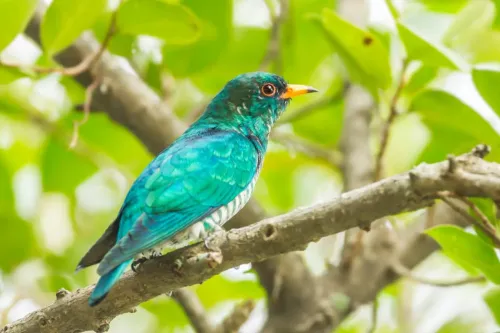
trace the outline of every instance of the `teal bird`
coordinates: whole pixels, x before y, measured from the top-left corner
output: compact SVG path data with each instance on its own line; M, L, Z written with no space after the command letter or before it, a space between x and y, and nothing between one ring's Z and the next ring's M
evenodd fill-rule
M241 74L228 82L207 107L203 115L181 136L150 163L132 185L115 220L81 260L76 270L99 263L97 272L101 276L89 299L89 306L100 304L131 262L132 268L144 258L159 255L164 248L174 249L196 240L203 240L210 233L219 228L240 210L249 200L262 167L271 129L288 105L292 97L318 91L312 87L288 84L280 76L263 72Z

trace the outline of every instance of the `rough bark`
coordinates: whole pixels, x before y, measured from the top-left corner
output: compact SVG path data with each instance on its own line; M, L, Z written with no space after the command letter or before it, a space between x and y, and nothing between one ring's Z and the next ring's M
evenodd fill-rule
M47 307L34 312L24 318L5 327L0 332L5 333L22 333L82 332L86 330L105 331L112 319L123 313L129 312L140 303L169 291L199 283L225 270L245 263L261 261L291 251L303 250L309 242L316 241L323 237L341 232L350 228L363 226L383 217L427 207L433 203L439 191L452 191L460 195L487 197L500 200L500 164L483 161L484 147L480 147L472 153L460 156L453 161L454 168L450 170L450 161L433 164L423 164L410 171L346 193L328 202L299 209L283 215L269 218L247 227L217 233L208 240L210 249L218 248L221 252L206 252L204 244L198 244L146 262L137 274L128 271L101 304L94 308L88 307L87 302L92 286L70 293L62 293L55 302ZM414 253L414 245L406 253L409 267L427 255L426 251ZM384 284L392 281L396 276L384 269L379 275L387 278L374 280L379 281L379 285L368 289L377 292ZM358 295L354 296L362 302L370 300L372 295L366 299ZM183 264L180 268L175 260L180 258ZM364 290L367 286L356 289L368 296ZM428 242L423 238L418 238L414 242ZM332 322L338 317L331 317Z

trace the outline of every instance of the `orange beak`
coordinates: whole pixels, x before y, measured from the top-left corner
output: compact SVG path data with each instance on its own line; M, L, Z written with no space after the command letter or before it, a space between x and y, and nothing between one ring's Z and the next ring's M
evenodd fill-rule
M314 92L318 92L318 90L314 88L309 86L301 85L288 84L286 90L280 97L284 99L288 99L297 96L305 94Z

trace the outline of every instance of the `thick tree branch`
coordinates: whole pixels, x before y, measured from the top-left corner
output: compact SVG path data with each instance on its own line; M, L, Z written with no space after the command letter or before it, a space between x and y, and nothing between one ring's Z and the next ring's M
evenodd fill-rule
M45 308L41 309L2 329L2 333L24 333L79 332L87 330L103 331L115 316L130 311L140 303L169 291L201 282L225 270L245 263L259 261L290 251L303 250L309 242L355 227L363 226L383 217L426 207L433 203L439 191L451 191L464 196L488 197L496 200L500 200L500 164L487 162L479 158L484 146L474 152L456 158L454 171L450 171L448 160L431 165L423 164L410 171L346 193L330 201L293 211L287 214L267 219L247 227L218 233L209 239L210 248L219 248L221 253L207 253L203 244L198 244L146 262L137 274L130 272L126 273L102 304L94 308L87 307L87 299L92 289L90 286L64 296ZM386 279L376 279L385 284L397 275L388 275ZM175 261L180 258L183 263L179 273ZM403 261L405 267L413 267L414 263ZM210 260L221 256L223 260Z

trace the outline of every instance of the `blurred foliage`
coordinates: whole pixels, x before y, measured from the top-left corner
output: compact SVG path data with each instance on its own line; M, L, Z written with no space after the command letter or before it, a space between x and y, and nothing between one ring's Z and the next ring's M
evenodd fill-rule
M97 275L92 268L74 275L76 263L114 217L130 184L152 157L134 135L99 110L92 110L89 121L80 127L78 143L74 149L68 148L75 121L84 116L76 107L84 102L85 91L73 78L56 74L35 74L29 66L56 66L51 57L70 45L85 31L91 31L101 42L106 35L112 10L118 10L117 28L107 50L124 59L172 108L180 118L191 122L201 107L230 79L239 73L258 70L268 48L272 21L280 7L276 0L127 0L117 9L118 1L94 0L52 0L41 24L41 46L21 36L39 1L0 0L0 60L24 65L18 68L0 66L0 217L4 223L0 237L0 268L4 293L0 293L0 311L13 308L11 297L30 300L33 308L51 303L58 288L74 289L96 282ZM378 103L373 112L372 140L374 157L379 149L380 132L398 85L402 92L396 104L399 114L392 127L384 163L384 177L407 170L418 163L441 161L449 154L462 154L480 142L492 145L491 161L500 161L500 93L500 0L371 0L369 25L361 28L338 16L336 0L289 0L289 12L281 27L279 55L267 70L281 72L289 82L316 86L321 92L309 98L294 100L288 113L300 112L318 100L326 100L296 119L277 128L330 153L338 150L345 101L338 95L346 81L363 85ZM485 274L490 282L467 291L457 288L442 297L434 292L426 297L436 303L457 299L455 306L440 306L440 313L431 313L410 300L414 310L423 315L407 318L411 323L401 324L403 309L396 305L406 290L399 284L388 287L382 295L390 301L381 303L378 332L404 332L404 327L413 327L416 332L491 332L499 322L500 292L491 285L500 283L500 263L490 241L481 232L442 225L426 232L442 246L444 254L433 267L426 264L419 274L431 273L452 262L458 265L441 272L445 277L457 274ZM315 154L305 154L292 143L272 142L255 196L269 213L276 214L333 197L341 191L342 175L338 166ZM194 288L212 316L220 319L228 310L227 306L248 298L263 302L265 294L254 275L235 270L230 273L217 276ZM168 297L147 301L133 318L156 318L143 332L189 331L187 319L179 306ZM370 316L361 309L336 332L365 332L370 326ZM488 200L474 201L500 231L495 206ZM2 320L11 321L26 313L22 310L6 312ZM311 256L324 263L327 253ZM457 320L467 311L473 320ZM262 309L254 326L265 320ZM122 331L113 321L112 331ZM402 86L399 79L404 68ZM470 302L458 301L466 296Z

